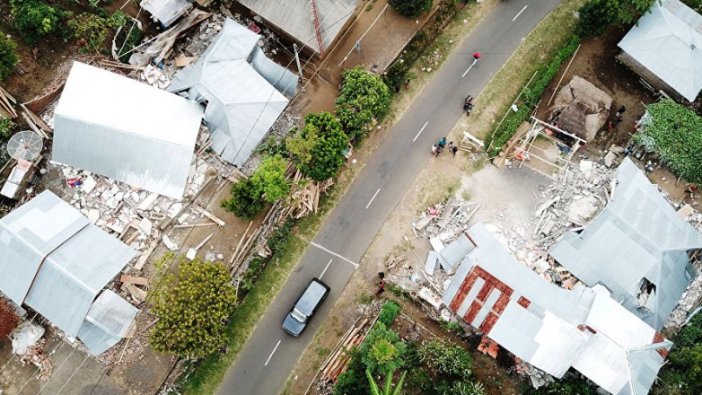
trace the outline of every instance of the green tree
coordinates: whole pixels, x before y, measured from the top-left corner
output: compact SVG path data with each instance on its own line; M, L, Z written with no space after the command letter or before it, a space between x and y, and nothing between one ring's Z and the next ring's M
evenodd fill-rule
M333 115L326 112L309 114L305 117L305 124L303 128L297 131L293 137L288 138L286 146L298 169L304 174L317 181L322 181L337 175L344 163L344 150L348 147L349 138L343 130L340 121Z
M336 113L345 132L354 140L361 138L364 134L369 132L379 118L387 113L390 103L390 94L388 88L380 77L358 66L344 72L342 77L343 83L341 91L336 100Z
M379 373L385 375L389 374L404 366L405 362L404 357L406 346L395 332L389 329L382 322L377 322L373 329L368 335L360 347L359 351L362 357L361 358L365 366L370 369L372 373Z
M289 183L285 176L287 166L285 160L279 155L275 155L266 157L258 168L254 173L251 178L252 183L254 184L256 189L260 191L260 195L266 202L273 203L288 195L290 188Z
M28 42L32 44L36 43L40 38L61 32L62 26L62 20L70 15L70 12L65 11L57 6L50 5L40 0L10 0L11 11L11 15L14 27L18 29L22 33L22 37Z
M18 57L16 51L16 44L12 40L8 38L0 31L0 81L6 79L14 70L16 63L17 65Z
M273 203L286 196L289 192L290 186L285 176L286 166L285 160L280 155L275 155L266 157L259 167L249 179L240 181L233 185L231 191L231 198L221 201L221 206L241 218L246 219L251 219L261 211L264 207L266 202Z
M432 0L389 0L389 4L402 15L408 17L415 17L431 9L432 4Z
M668 360L659 373L659 379L651 392L657 395L686 394L702 394L702 314L697 313L690 321L672 340L674 344L668 355Z
M178 272L165 274L160 286L151 292L152 309L158 320L149 335L149 342L157 351L172 353L185 358L200 358L215 352L224 344L226 323L234 308L236 300L236 293L226 268L221 262L206 262L198 260L189 261L181 257L178 263Z
M242 180L234 184L231 189L231 198L221 201L221 206L226 210L233 213L238 217L245 219L250 219L257 215L264 207L265 204L257 187L249 178L245 180Z
M576 28L576 33L581 37L599 36L607 26L614 24L617 25L627 25L635 22L640 16L651 8L656 0L590 0L579 9L579 19Z

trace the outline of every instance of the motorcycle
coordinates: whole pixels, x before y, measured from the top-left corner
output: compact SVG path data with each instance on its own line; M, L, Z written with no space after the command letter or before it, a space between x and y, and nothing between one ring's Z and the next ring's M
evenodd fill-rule
M464 104L463 109L466 113L467 116L469 116L474 107L472 102L473 98L470 94L468 97L466 97Z

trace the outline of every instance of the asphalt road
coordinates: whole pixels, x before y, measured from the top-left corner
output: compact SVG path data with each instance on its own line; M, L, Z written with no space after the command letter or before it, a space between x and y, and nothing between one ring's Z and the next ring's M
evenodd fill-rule
M216 393L230 395L274 395L281 392L291 371L338 298L381 226L406 192L421 169L433 158L430 151L433 143L452 129L463 113L462 106L467 94L477 95L530 31L558 4L561 0L512 0L500 3L457 48L443 64L405 114L391 129L368 163L335 208L260 322L228 372ZM281 331L281 323L291 306L313 277L319 277L331 287L331 293L300 338L293 338ZM473 68L471 54L477 50L483 55Z

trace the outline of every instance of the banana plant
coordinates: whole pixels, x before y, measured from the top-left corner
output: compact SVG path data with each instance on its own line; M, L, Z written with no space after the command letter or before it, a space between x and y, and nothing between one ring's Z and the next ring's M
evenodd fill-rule
M385 383L382 394L379 386L376 382L370 370L371 369L366 368L366 373L371 389L371 395L401 395L404 381L407 372L405 371L402 373L398 382L393 391L392 387L393 371L388 372L385 381Z

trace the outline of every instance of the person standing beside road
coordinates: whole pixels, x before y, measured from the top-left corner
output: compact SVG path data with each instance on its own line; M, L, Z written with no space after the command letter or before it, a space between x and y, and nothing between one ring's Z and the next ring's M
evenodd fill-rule
M385 282L384 277L385 277L384 272L379 272L378 275L380 279L380 280L377 285L378 285L378 289L375 295L378 296L380 296L384 291L385 286Z

